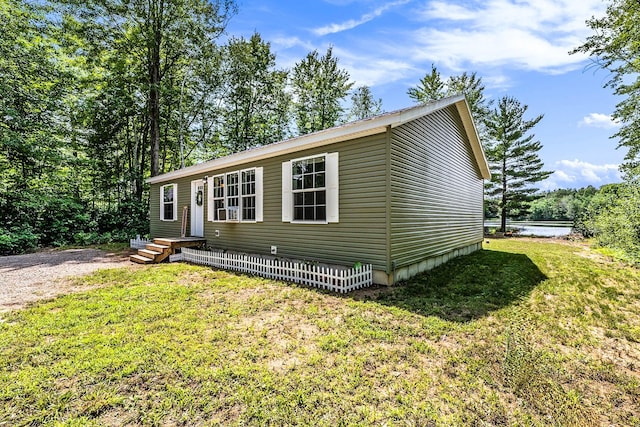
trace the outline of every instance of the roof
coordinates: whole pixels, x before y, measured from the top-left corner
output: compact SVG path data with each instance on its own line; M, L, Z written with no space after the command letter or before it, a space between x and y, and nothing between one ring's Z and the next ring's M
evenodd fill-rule
M483 178L487 179L491 177L486 158L466 100L463 95L457 95L428 103L383 114L374 117L353 122L320 131L252 149L215 159L188 167L149 178L147 182L152 184L203 173L218 169L237 166L250 162L287 154L366 136L384 133L389 126L393 128L440 110L455 105L460 116L479 169Z

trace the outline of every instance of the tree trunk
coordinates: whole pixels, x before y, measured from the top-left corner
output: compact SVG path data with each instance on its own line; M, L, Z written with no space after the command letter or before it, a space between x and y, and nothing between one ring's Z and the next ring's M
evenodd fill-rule
M507 208L507 190L506 167L506 155L503 160L502 171L502 189L501 212L501 227L500 232L506 232Z
M151 155L151 176L156 176L160 174L159 162L160 140L160 88L161 80L160 69L161 65L160 50L162 39L162 28L163 0L156 2L151 2L151 6L150 10L153 35L152 46L150 47L149 64L149 113L150 133Z

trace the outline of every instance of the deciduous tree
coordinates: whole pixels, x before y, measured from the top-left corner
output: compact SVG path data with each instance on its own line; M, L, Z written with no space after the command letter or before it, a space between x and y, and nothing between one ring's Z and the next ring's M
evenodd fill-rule
M380 114L382 111L382 99L374 99L371 90L368 86L364 85L356 88L351 95L351 108L348 115L348 121L368 118Z
M332 47L329 47L325 55L319 56L317 49L311 52L293 68L291 83L294 97L294 113L298 134L306 134L335 126L343 112L342 102L347 95L353 84L347 71L339 68L337 58L333 56Z
M150 175L154 176L164 172L161 161L161 152L166 151L168 129L176 127L167 125L174 115L171 110L178 107L178 88L191 64L215 53L215 41L223 32L230 15L236 10L234 0L98 0L90 2L80 2L73 0L56 0L67 6L66 21L75 32L74 36L84 39L87 48L77 53L95 56L87 61L103 59L104 52L111 56L114 52L131 59L129 66L139 69L140 86L135 89L146 96L144 111L146 121L143 138L150 146ZM167 96L173 91L173 96ZM166 108L172 103L172 108Z
M224 103L224 123L222 130L225 145L232 152L242 151L248 148L263 145L284 139L288 129L289 113L291 98L286 89L288 72L275 68L276 55L270 51L270 43L263 41L259 33L254 33L249 40L242 38L232 38L227 45L224 71L226 76Z
M620 129L613 137L619 138L619 147L624 147L628 149L622 169L629 175L629 179L637 180L640 176L640 30L640 0L610 0L604 17L588 19L587 25L595 33L586 39L585 43L573 50L572 53L584 52L592 56L595 66L604 68L610 72L610 77L605 86L612 88L615 94L622 97L613 114L613 119L619 121L622 125Z

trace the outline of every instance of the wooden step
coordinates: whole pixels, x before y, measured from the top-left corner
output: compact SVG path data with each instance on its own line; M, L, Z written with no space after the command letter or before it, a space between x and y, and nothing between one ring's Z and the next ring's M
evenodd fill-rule
M152 259L138 255L133 254L135 255L130 255L130 261L135 263L142 264L150 264L154 262L153 259Z
M129 259L133 262L146 264L153 263L159 263L165 260L171 255L176 253L176 250L184 247L200 247L206 245L206 239L193 237L188 237L186 238L155 238L153 243L149 243L145 245L145 249L139 249L137 255L132 255Z
M146 249L149 250L161 253L165 252L166 250L170 250L171 248L170 246L157 244L155 243L148 243L150 244L146 244Z
M149 258L156 262L157 262L159 257L163 255L163 252L157 252L152 250L144 249L139 249L137 254L143 257Z
M197 247L202 246L206 244L206 239L202 238L196 238L193 237L189 238L154 238L154 244L162 245L171 247L171 252L175 252L175 249L186 247Z

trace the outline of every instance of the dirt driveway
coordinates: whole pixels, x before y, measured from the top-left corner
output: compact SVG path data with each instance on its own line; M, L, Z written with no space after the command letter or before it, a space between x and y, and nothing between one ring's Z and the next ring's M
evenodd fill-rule
M65 278L73 276L88 274L99 269L132 266L128 259L128 254L114 254L95 249L71 249L67 250L50 250L31 254L0 257L0 312L21 308L31 302L50 298L77 290Z

